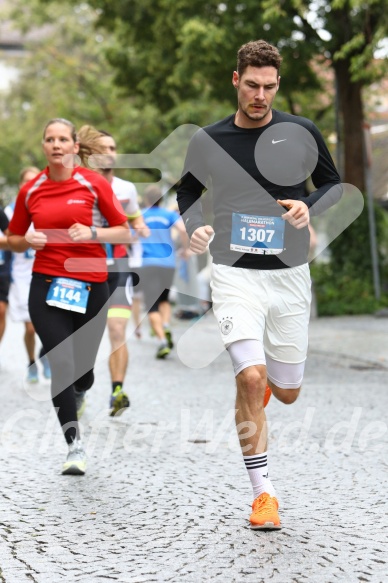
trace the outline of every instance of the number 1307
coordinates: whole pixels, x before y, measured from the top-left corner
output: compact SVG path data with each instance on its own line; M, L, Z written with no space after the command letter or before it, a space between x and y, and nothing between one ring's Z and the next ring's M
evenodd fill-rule
M275 230L256 229L252 228L246 229L248 228L244 227L240 229L242 242L243 241L247 240L251 242L263 242L270 243L274 235Z

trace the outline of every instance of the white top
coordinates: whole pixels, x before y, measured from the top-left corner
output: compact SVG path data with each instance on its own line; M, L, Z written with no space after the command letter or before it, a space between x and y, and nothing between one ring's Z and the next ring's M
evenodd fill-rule
M24 252L18 253L12 253L11 273L11 277L14 281L19 278L23 278L27 279L31 278L32 270L33 265L35 256L35 252L31 247ZM5 207L4 211L10 222L14 212L14 202ZM29 229L30 230L34 229L32 223Z
M135 186L132 182L124 180L113 175L111 186L116 196L121 203L124 211L127 216L131 218L140 215L140 209L138 203L138 194Z

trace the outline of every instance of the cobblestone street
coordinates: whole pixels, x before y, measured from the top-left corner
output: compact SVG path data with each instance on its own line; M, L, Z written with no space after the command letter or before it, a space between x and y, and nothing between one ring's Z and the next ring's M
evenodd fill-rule
M131 360L126 382L132 408L115 420L107 415L110 390L108 367L109 343L105 334L96 366L96 381L88 396L86 412L81 419L84 443L88 454L88 471L84 477L64 476L60 473L67 449L49 398L48 381L32 386L24 382L26 358L22 341L23 326L9 323L0 349L2 394L1 421L1 507L0 583L108 582L256 583L321 582L385 582L388 578L387 540L388 524L387 486L388 438L386 413L388 406L388 321L370 316L316 319L311 321L310 346L303 391L296 404L286 407L272 398L267 409L269 425L269 472L279 495L282 530L269 532L251 531L248 520L252 494L234 430L234 374L227 354L220 351L220 341L211 315L196 323L176 321L174 329L177 347L166 361L155 360L156 341L148 336L148 326L144 325L142 341L129 336Z

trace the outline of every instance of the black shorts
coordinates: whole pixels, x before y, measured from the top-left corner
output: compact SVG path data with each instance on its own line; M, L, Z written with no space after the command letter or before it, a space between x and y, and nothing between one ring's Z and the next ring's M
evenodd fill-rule
M140 277L140 289L143 293L145 306L147 312L151 312L158 311L159 303L168 301L169 294L173 281L175 272L175 268L167 268L156 266L146 266L136 270Z
M108 282L110 297L108 316L108 318L115 317L129 318L131 314L133 289L133 278L138 279L137 275L128 271L128 260L121 264L117 260L114 265L109 268L108 275Z
M10 276L8 275L0 275L0 301L8 303L8 296L10 285Z

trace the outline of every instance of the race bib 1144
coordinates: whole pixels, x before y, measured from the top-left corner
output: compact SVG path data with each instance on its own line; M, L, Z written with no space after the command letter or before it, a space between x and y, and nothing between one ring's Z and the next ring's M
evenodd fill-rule
M56 307L85 314L90 291L90 284L82 281L61 277L55 277L52 282L46 297L46 304Z

